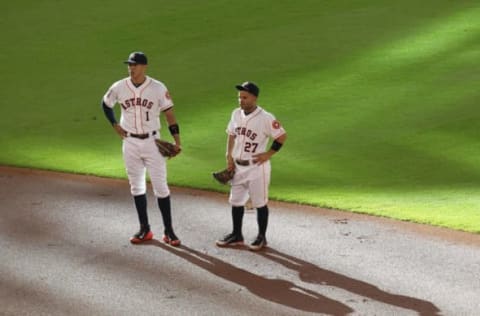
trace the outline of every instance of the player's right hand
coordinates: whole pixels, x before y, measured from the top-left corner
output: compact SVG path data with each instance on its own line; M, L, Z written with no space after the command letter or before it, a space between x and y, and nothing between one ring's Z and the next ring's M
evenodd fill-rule
M127 136L127 132L118 124L114 124L113 126L116 132L122 139L126 137Z
M230 155L228 155L227 158L227 170L231 171L235 170L235 165L233 157Z

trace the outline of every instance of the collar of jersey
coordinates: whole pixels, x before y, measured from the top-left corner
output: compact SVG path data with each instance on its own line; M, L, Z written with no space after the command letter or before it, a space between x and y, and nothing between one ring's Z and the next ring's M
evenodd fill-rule
M137 89L143 87L148 82L150 78L147 75L146 78L143 83L138 86L136 86L133 82L130 77L127 77L127 81L130 83L133 88Z
M245 118L255 116L261 109L262 108L258 105L257 104L257 108L252 112L247 115L245 113L243 110L240 110L244 118L245 116Z

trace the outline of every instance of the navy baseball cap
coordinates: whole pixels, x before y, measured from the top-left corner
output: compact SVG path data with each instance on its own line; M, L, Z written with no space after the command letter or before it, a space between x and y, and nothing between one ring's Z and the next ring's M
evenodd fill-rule
M147 59L146 55L142 52L132 52L124 63L127 64L138 64L147 65Z
M236 85L236 89L240 91L244 91L248 92L257 97L258 97L259 93L259 89L257 85L255 83L247 81L248 82L245 82L240 85Z

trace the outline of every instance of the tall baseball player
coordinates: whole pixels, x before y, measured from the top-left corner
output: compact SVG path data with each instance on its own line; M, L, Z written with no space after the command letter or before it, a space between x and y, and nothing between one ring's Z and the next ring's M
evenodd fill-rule
M227 151L226 155L227 169L236 171L231 182L231 188L229 201L232 206L232 213L233 231L215 243L219 246L230 246L243 245L242 224L246 201L250 198L253 207L257 209L258 236L249 246L251 250L258 250L267 245L266 234L269 211L267 204L271 170L270 158L280 150L287 137L285 130L272 114L266 111L257 104L259 89L254 82L245 82L235 87L238 91L238 99L240 107L233 111L227 129ZM267 145L270 139L274 139L268 151Z
M129 77L117 81L109 88L102 100L102 106L105 114L115 131L123 140L122 152L132 194L138 215L140 226L139 231L131 237L130 242L136 244L149 240L153 238L148 219L147 210L146 183L146 170L149 173L154 193L157 198L164 225L163 241L173 246L180 246L180 240L175 234L172 226L170 193L167 181L166 159L160 154L155 143L155 139L160 137L160 121L159 117L162 112L165 116L169 130L175 141L176 148L180 153L181 147L179 128L173 109L173 102L165 85L161 82L146 75L147 65L147 56L141 52L132 52L127 59ZM116 121L113 108L117 103L121 106L121 113L120 124Z

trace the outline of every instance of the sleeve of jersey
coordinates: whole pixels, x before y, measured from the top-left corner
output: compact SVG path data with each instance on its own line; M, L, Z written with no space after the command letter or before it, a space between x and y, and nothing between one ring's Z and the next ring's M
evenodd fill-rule
M278 120L276 120L274 116L270 114L270 115L267 116L266 124L267 122L267 131L269 132L269 136L275 139L286 133L286 131Z
M227 126L226 133L230 135L235 135L235 120L234 118L235 114L235 110L232 114L231 118Z
M107 106L111 108L113 108L117 101L117 95L115 90L116 84L115 84L111 86L106 93L103 98L103 103Z
M160 110L163 111L167 110L172 107L174 106L173 101L167 89L164 85L161 85L160 91L159 102Z

